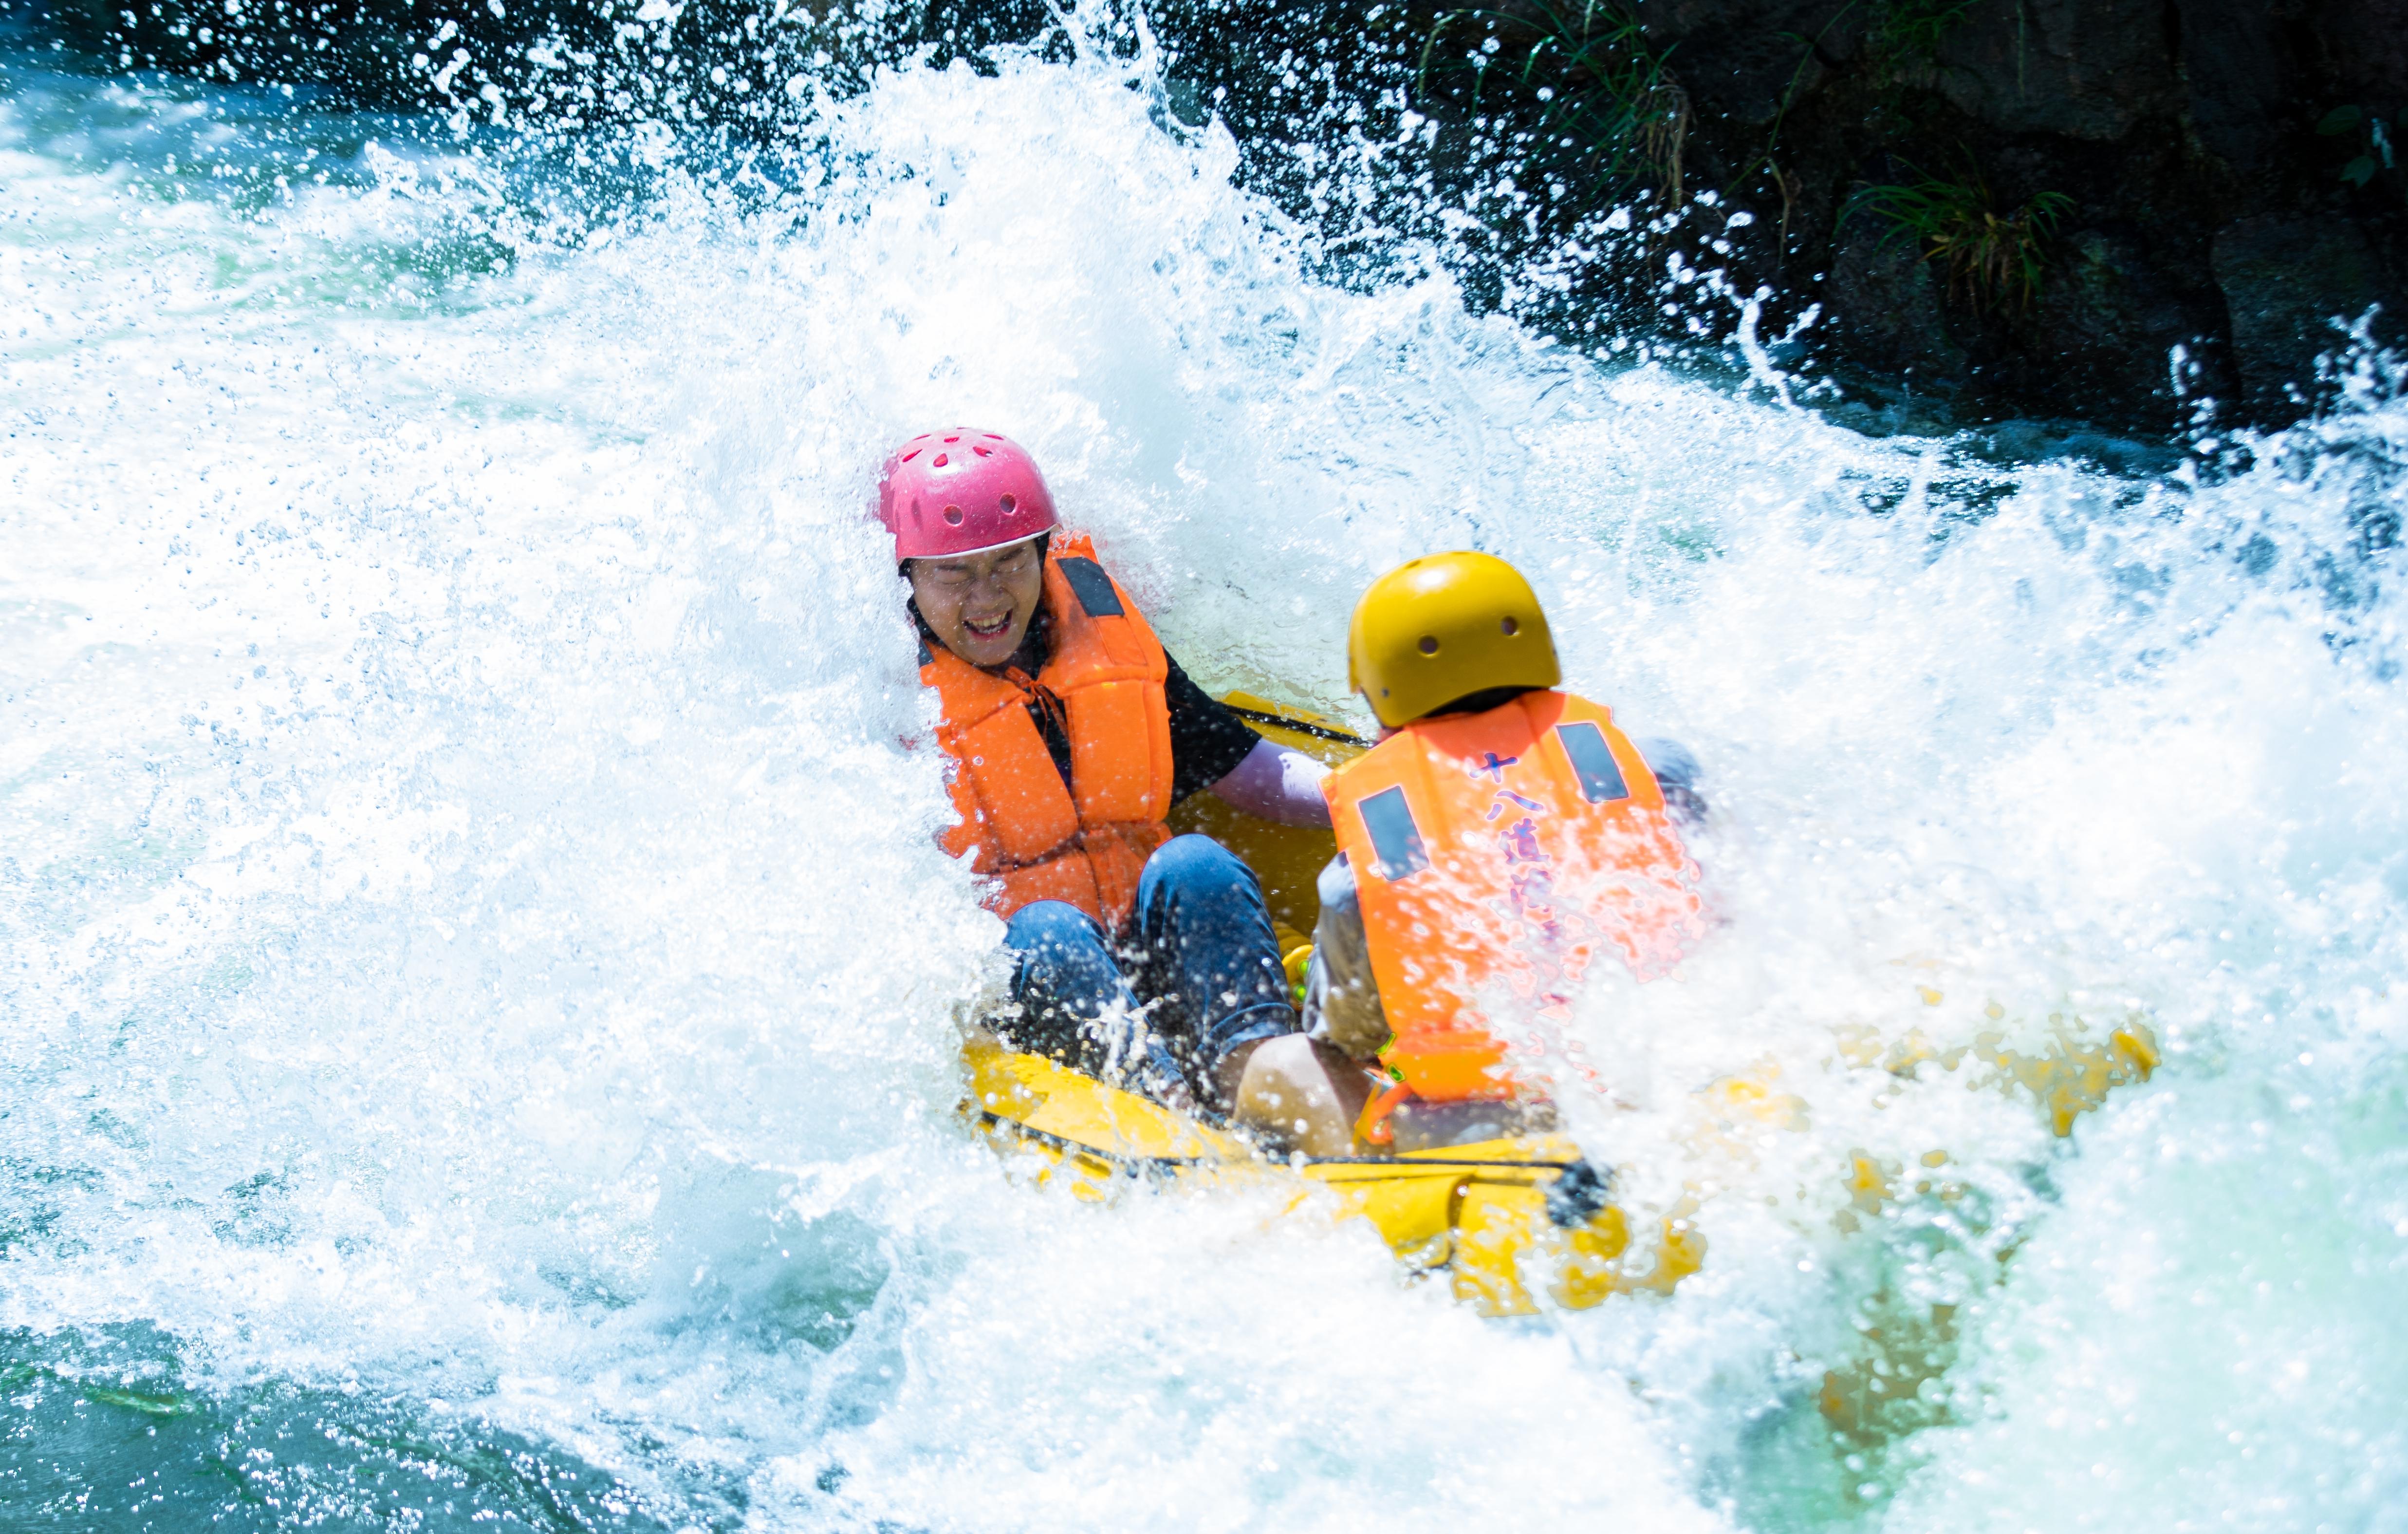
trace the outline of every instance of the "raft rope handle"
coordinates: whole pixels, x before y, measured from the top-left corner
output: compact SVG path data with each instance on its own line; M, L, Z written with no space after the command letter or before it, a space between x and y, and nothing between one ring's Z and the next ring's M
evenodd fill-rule
M1251 724L1267 725L1367 750L1374 744L1371 740L1338 728L1269 711L1226 704L1229 711Z
M986 1109L979 1113L983 1125L1007 1127L1014 1132L1068 1154L1087 1155L1120 1166L1134 1176L1140 1169L1213 1166L1243 1166L1246 1162L1212 1156L1135 1155L1104 1150L1042 1130ZM1425 1167L1546 1170L1568 1174L1589 1164L1579 1160L1506 1160L1414 1156L1304 1156L1265 1160L1268 1165L1353 1165L1406 1168Z

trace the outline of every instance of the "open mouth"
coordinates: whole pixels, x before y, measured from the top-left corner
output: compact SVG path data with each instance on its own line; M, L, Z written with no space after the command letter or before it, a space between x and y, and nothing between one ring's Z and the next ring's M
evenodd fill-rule
M1011 613L1006 612L990 620L964 618L964 626L972 638L982 640L999 638L1006 634L1010 624Z

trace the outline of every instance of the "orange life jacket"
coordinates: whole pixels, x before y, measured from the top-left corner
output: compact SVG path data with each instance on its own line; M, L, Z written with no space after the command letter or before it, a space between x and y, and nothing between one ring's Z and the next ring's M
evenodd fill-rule
M942 842L954 856L975 850L974 869L998 881L985 903L1001 916L1041 899L1068 900L1114 931L1126 923L1144 860L1167 839L1173 778L1164 649L1132 602L1096 561L1091 540L1082 537L1063 541L1045 564L1042 605L1052 623L1053 652L1034 681L1061 701L1071 748L1070 783L1067 786L1028 710L1037 691L971 665L934 644L920 674L942 697L938 740L953 760L952 794L958 819Z
M1412 723L1330 777L1326 787L1340 847L1354 872L1372 969L1395 1039L1381 1058L1412 1095L1436 1102L1512 1097L1518 1085L1503 1068L1512 1019L1488 1015L1509 995L1526 1014L1559 1014L1570 989L1600 951L1618 958L1642 982L1670 969L1703 925L1694 865L1667 816L1656 777L1604 709L1565 693L1538 691L1477 714Z

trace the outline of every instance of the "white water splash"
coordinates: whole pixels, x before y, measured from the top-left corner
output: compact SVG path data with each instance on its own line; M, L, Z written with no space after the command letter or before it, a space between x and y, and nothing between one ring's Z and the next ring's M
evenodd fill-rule
M280 1380L461 1410L567 1447L686 1519L732 1527L1808 1527L1899 1499L1898 1528L2360 1523L2400 1504L2407 1376L2386 1314L2408 1249L2398 1147L2401 747L2389 554L2357 548L2400 408L2366 399L2358 431L2204 489L2048 464L1993 468L1939 442L1876 441L1646 369L1611 373L1463 305L1441 278L1352 294L1310 282L1280 218L1233 187L1226 136L1172 139L1111 70L1007 60L998 75L903 71L831 112L827 181L772 213L674 176L648 217L557 237L491 162L339 141L336 178L246 201L192 166L260 153L239 103L21 76L0 108L0 410L7 421L0 682L8 1326L157 1326L208 1392ZM1718 824L1702 846L1730 925L1676 984L1598 1003L1586 1037L1637 1106L1583 1125L1644 1212L1694 1208L1709 1265L1674 1296L1498 1326L1404 1281L1367 1231L1274 1224L1268 1207L1140 1197L1097 1211L1022 1187L954 1123L953 1019L996 980L997 926L930 839L945 806L894 580L861 509L886 445L946 420L1011 431L1199 679L1343 708L1342 618L1366 580L1411 552L1477 541L1534 573L1577 686L1704 757ZM2036 1045L2052 1017L2149 1021L2171 1062L2058 1143L2034 1104L1933 1064L1900 1074L1859 1064L1861 1041ZM1813 1399L1878 1292L1955 1306L1961 1360L1931 1388L1951 1416L1891 1451L1834 1442ZM1938 1153L1959 1193L1852 1203L1852 1168ZM1699 1094L1738 1072L1795 1106L1717 1123Z

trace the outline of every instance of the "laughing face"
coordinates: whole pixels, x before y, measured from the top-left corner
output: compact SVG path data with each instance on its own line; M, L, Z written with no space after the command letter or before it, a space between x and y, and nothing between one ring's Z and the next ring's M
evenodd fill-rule
M1043 560L1036 538L979 553L909 562L909 576L919 610L932 631L948 649L973 666L988 669L1007 665L1018 650L1042 596Z

